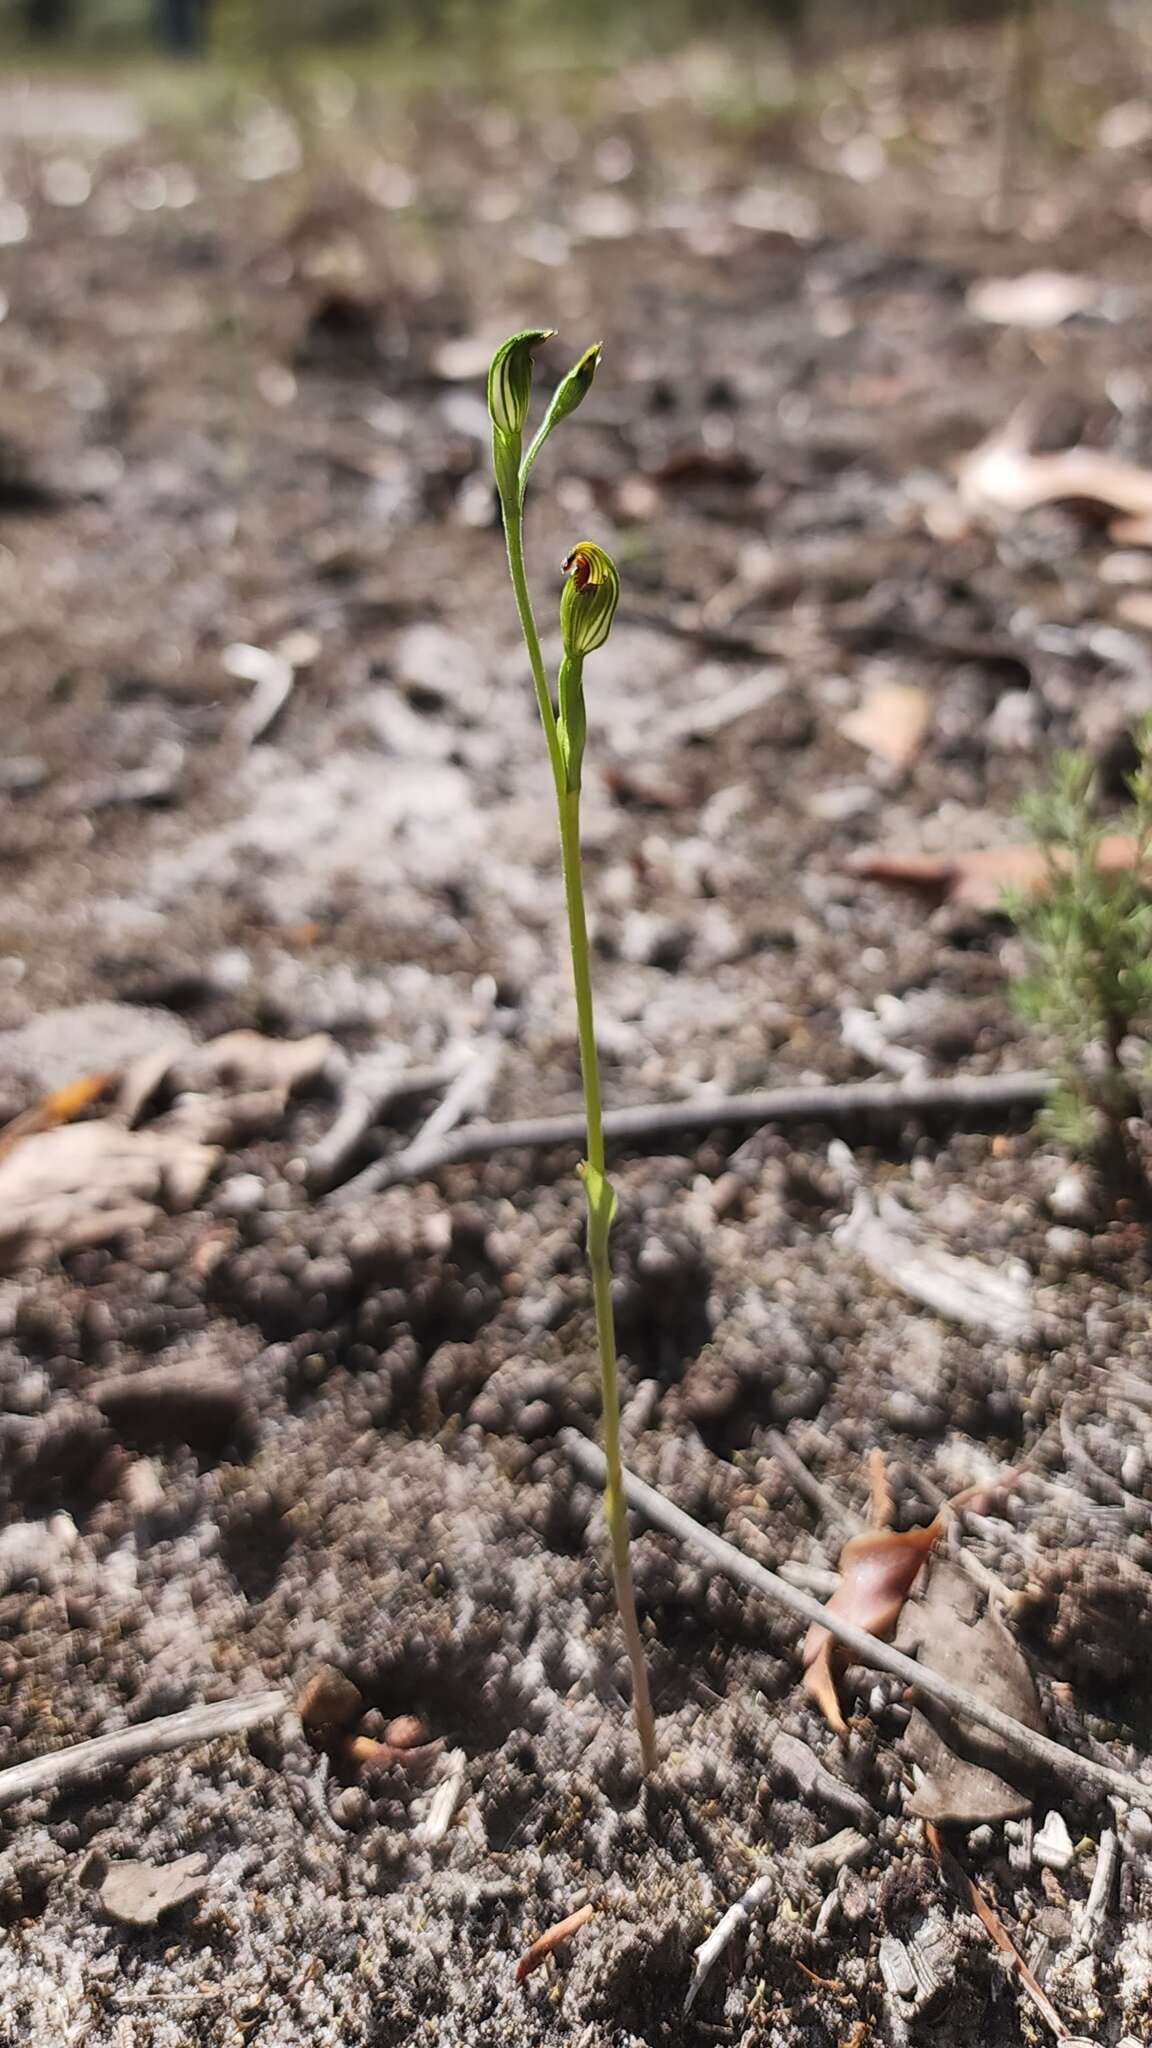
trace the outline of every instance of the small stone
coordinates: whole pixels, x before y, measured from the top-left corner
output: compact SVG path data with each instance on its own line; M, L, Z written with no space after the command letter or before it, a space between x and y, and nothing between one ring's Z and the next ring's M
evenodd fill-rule
M998 701L985 724L984 731L988 745L997 751L1027 753L1035 748L1039 734L1039 704L1030 690L1022 689L1006 692Z
M843 784L815 791L808 800L806 808L811 816L823 822L834 824L845 822L875 808L878 800L878 791L870 784Z
M1062 1225L1054 1225L1045 1233L1046 1248L1063 1264L1073 1266L1081 1265L1091 1252L1092 1240L1086 1232Z
M1075 1850L1067 1827L1061 1815L1051 1810L1033 1840L1033 1854L1036 1861L1049 1869L1057 1872L1067 1870L1074 1860Z
M321 1665L307 1680L297 1699L297 1711L306 1732L323 1740L331 1739L356 1722L363 1712L363 1699L358 1689L347 1676L332 1665Z
M840 1870L837 1887L842 1915L848 1926L858 1925L868 1918L872 1910L871 1898L867 1884L857 1873L848 1868Z
M145 1516L155 1513L163 1504L165 1496L163 1484L157 1464L151 1459L134 1459L127 1466L120 1480L120 1493L134 1515Z
M895 1429L927 1437L942 1434L946 1421L944 1413L938 1405L921 1399L907 1389L896 1389L888 1396L885 1406L888 1420Z
M918 1988L916 1975L906 1946L895 1937L885 1936L880 1943L878 1957L880 1973L889 1994L902 2001L913 2001L916 1997Z
M342 1789L333 1802L332 1809L333 1817L341 1827L350 1829L362 1826L370 1811L370 1800L362 1787L349 1786Z
M686 924L668 917L634 910L623 921L620 934L619 948L622 959L636 965L650 965L672 972L682 964L691 944L693 935Z
M542 1399L537 1399L523 1405L518 1414L517 1423L518 1434L527 1442L534 1442L549 1434L556 1427L556 1415L551 1403Z
M267 1185L258 1175L251 1173L236 1174L222 1184L216 1198L215 1207L219 1212L237 1217L253 1213L263 1205Z
M12 1387L8 1397L8 1406L12 1412L23 1415L40 1414L47 1407L50 1390L50 1381L44 1371L32 1370L22 1374Z
M1091 1188L1082 1174L1075 1171L1063 1172L1047 1196L1047 1205L1051 1212L1063 1222L1083 1223L1092 1219L1094 1205Z
M386 1723L382 1739L397 1749L408 1749L428 1743L431 1732L422 1717L410 1714L395 1717Z
M100 1902L110 1917L124 1925L142 1928L153 1927L160 1918L201 1894L209 1881L204 1875L207 1859L203 1854L196 1853L179 1858L166 1865L155 1865L146 1861L125 1861L110 1863L100 1886Z

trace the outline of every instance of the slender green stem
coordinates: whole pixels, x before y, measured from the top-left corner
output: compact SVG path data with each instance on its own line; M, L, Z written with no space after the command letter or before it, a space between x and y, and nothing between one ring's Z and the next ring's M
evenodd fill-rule
M527 484L533 465L551 430L551 421L546 417L522 459L519 472L519 485L520 497L522 505Z
M523 466L517 495L501 494L510 575L548 749L557 802L587 1130L585 1188L588 1205L588 1248L601 1367L604 1447L608 1473L605 1496L616 1601L630 1665L635 1716L645 1772L654 1770L657 1763L655 1728L642 1638L636 1612L620 1442L620 1401L608 1246L614 1197L605 1177L602 1108L580 846L580 791L568 788L568 766L544 664L525 570L523 546L523 493L536 443Z
M564 786L565 771L556 719L526 578L523 547L522 504L503 499L502 504L508 563L520 624L532 671L541 721L543 725L558 801Z
M587 1126L588 1246L601 1365L604 1445L607 1468L605 1503L609 1527L616 1598L631 1670L634 1710L645 1770L652 1771L657 1763L655 1728L644 1651L635 1604L620 1444L620 1399L608 1243L614 1201L604 1179L604 1147L598 1049L596 1043L580 843L579 790L560 794L561 845Z
M565 792L561 800L560 828L565 892L575 990L579 1044L587 1122L587 1157L590 1168L602 1176L605 1166L598 1050L596 1039L580 843L579 792Z

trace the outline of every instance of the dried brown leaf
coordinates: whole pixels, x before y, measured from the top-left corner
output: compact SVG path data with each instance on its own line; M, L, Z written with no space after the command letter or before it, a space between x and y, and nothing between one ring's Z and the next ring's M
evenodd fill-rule
M867 687L861 704L839 721L839 730L844 737L898 769L908 766L919 752L931 724L932 702L926 692L916 686L886 681L875 681Z
M921 1567L942 1533L943 1524L939 1517L930 1524L903 1532L873 1530L851 1538L841 1552L839 1563L841 1581L828 1603L828 1611L881 1638L890 1638ZM850 1660L828 1631L813 1623L804 1646L805 1685L838 1735L847 1730L837 1692L837 1678Z
M1050 884L1052 872L1061 865L1061 852L1029 843L938 854L865 849L850 857L846 865L858 877L919 889L949 902L974 909L993 910L1000 907L1006 892L1043 893ZM1131 834L1105 834L1098 846L1098 867L1102 873L1119 873L1133 867L1137 856L1137 841Z
M997 433L962 459L957 470L961 496L968 505L1016 514L1061 502L1089 502L1130 518L1152 517L1152 470L1081 446L1053 452L1032 453L1022 444L1018 429Z
M116 1077L109 1073L96 1073L83 1076L52 1091L39 1103L12 1119L0 1133L0 1157L4 1157L22 1139L76 1120L108 1093Z
M1043 1723L1036 1688L1023 1654L1000 1616L983 1602L971 1580L946 1557L934 1561L925 1583L903 1610L896 1635L897 1645L929 1669L971 1689L1029 1727L1042 1733ZM1031 1810L1032 1798L1015 1783L1020 1765L986 1732L970 1723L960 1726L936 1701L920 1698L903 1741L925 1776L907 1803L910 1812L927 1821L972 1826L1020 1818Z

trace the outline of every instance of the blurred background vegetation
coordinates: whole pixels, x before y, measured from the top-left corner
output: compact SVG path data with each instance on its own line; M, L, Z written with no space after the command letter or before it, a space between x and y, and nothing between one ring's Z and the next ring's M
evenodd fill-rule
M39 45L89 57L127 54L156 39L175 49L242 55L274 44L302 47L389 40L411 43L464 40L517 33L546 41L569 34L591 43L608 36L638 37L650 47L670 46L695 33L754 28L774 30L819 49L919 28L1030 13L1046 0L581 0L577 9L559 9L555 0L0 0L0 32L8 49Z

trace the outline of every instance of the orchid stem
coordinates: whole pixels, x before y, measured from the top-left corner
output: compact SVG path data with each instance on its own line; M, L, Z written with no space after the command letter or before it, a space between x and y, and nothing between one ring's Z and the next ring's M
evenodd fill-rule
M630 1666L634 1712L645 1773L657 1765L656 1735L643 1642L635 1604L627 1510L622 1473L619 1382L611 1284L609 1241L615 1198L605 1173L602 1105L581 855L579 761L573 772L553 703L526 579L523 544L523 493L535 451L535 443L522 467L516 491L501 494L509 569L523 637L530 661L556 794L585 1111L587 1158L583 1174L588 1213L587 1236L601 1372L604 1450L606 1462L605 1510L609 1530L615 1597ZM579 668L575 669L573 687L580 689Z

